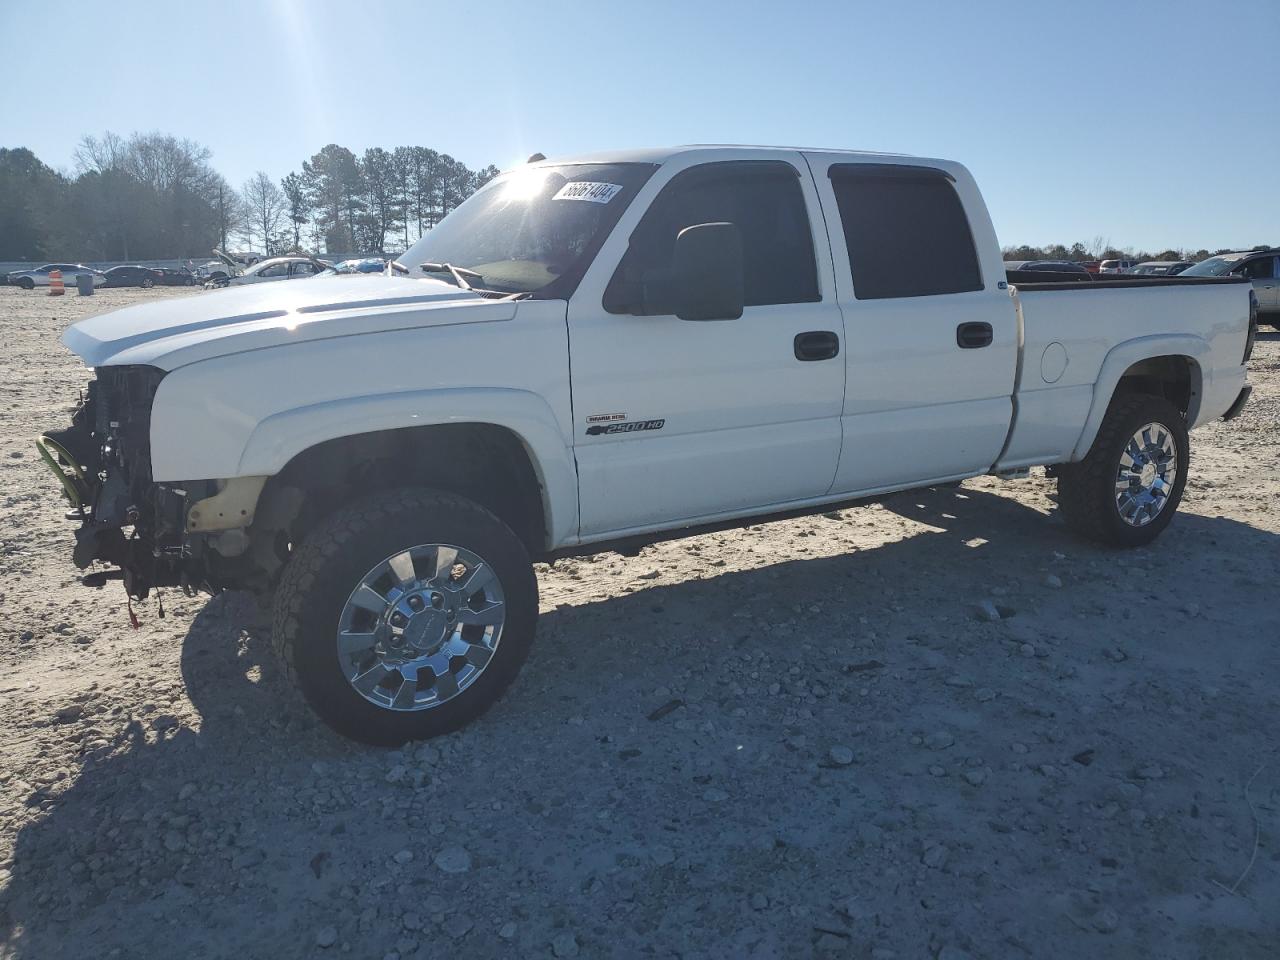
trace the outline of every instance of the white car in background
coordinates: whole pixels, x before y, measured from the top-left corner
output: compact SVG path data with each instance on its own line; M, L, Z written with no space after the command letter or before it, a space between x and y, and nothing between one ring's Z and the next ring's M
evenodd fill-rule
M301 256L271 258L260 262L245 270L237 276L230 277L227 282L227 286L235 286L282 280L306 278L315 276L331 269L330 265L314 258Z
M81 264L52 263L44 265L34 270L10 272L7 276L7 284L30 290L37 286L49 286L51 273L55 270L60 270L64 285L75 288L79 274L87 274L93 277L93 284L95 288L106 282L104 274Z

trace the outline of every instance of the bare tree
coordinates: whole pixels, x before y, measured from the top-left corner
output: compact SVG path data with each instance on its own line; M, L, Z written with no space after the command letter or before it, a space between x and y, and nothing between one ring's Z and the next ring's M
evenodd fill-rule
M277 253L277 248L287 237L283 227L289 211L288 199L272 178L262 171L258 171L242 186L242 198L245 214L244 231L251 241L255 237L261 239L265 253L269 256Z
M108 131L100 139L91 135L84 136L73 153L77 173L81 174L91 172L101 173L120 168L123 164L125 149L125 141L118 134Z

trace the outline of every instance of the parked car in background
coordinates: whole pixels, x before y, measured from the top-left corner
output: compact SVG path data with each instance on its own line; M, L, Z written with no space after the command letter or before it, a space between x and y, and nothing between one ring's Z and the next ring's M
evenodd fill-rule
M185 268L154 268L157 275L156 283L165 286L194 286L197 282L195 275Z
M387 261L381 258L374 258L352 259L340 262L334 268L335 272L339 274L361 273L366 274L375 274L385 271Z
M1103 274L1118 274L1123 273L1136 265L1136 261L1108 259L1100 261L1098 273Z
M159 271L138 265L119 265L104 272L104 285L111 288L120 287L136 287L149 288L159 283Z
M189 269L197 283L201 283L207 286L215 286L224 285L231 275L226 264L218 260L197 264L189 260Z
M215 248L211 251L218 262L210 262L197 269L196 272L206 288L227 286L232 278L239 277L249 269L262 263L266 258L258 254L250 252L228 252L220 248Z
M235 286L282 280L308 278L332 269L331 265L311 257L297 256L295 257L277 257L262 261L249 268L237 276L230 277L226 285Z
M1049 260L1040 260L1038 261L1027 261L1018 268L1023 271L1079 274L1082 279L1092 279L1092 274L1082 265L1071 261Z
M29 290L37 286L48 286L50 282L50 274L55 270L61 271L62 281L69 287L75 287L80 274L92 275L94 287L100 286L106 282L105 275L101 272L80 264L54 263L44 265L34 270L10 272L7 276L8 283Z
M1146 261L1137 264L1127 272L1133 275L1148 276L1169 276L1176 275L1189 266L1193 265L1191 261Z
M1086 271L1092 275L1096 274L1099 272L1101 261L1095 260L1090 260L1088 261L1082 261L1080 264Z
M1280 249L1271 248L1262 250L1252 250L1216 255L1187 268L1179 275L1185 277L1210 277L1237 276L1246 277L1251 281L1257 301L1260 319L1280 329Z

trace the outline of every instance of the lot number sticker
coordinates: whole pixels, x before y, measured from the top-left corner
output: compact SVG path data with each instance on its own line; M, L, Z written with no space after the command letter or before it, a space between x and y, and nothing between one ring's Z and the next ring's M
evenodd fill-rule
M604 204L608 203L624 188L620 185L600 182L579 181L565 184L553 199L580 200L590 202Z

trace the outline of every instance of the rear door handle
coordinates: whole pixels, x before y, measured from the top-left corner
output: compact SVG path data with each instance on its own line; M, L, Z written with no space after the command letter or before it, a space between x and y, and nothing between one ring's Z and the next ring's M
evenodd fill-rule
M801 361L817 361L835 358L839 352L839 340L836 333L829 331L812 331L797 334L794 339L794 353L796 358Z
M965 349L983 348L990 345L993 341L993 329L991 323L981 322L968 322L958 325L956 332L956 342L959 347Z

